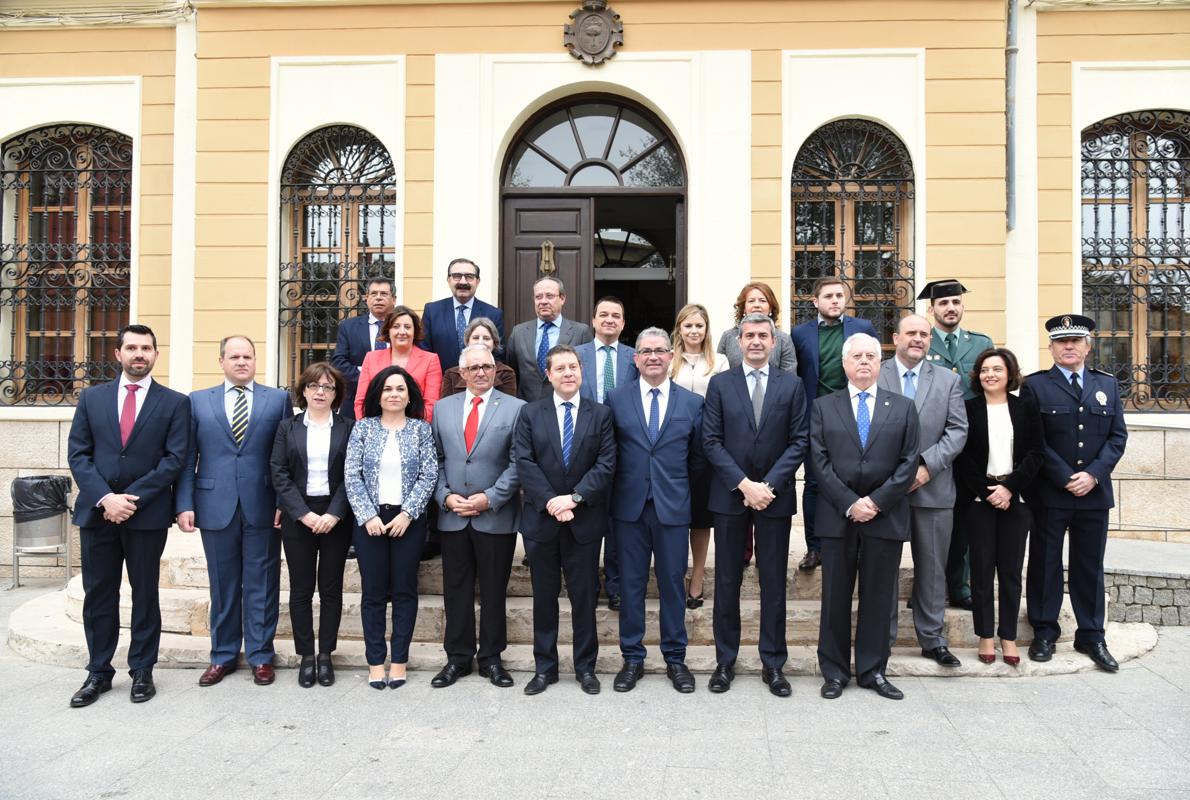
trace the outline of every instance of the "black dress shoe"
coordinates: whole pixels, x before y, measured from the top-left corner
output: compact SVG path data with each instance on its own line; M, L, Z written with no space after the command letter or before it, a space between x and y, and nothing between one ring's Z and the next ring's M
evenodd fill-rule
M609 594L608 599L608 606L609 610L617 612L621 609L621 596L618 594Z
M791 686L780 669L776 669L762 668L762 681L768 686L771 693L778 697L787 697L791 696L792 692Z
M155 696L156 691L151 668L131 671L132 683L130 694L130 700L134 703L141 703L146 702Z
M486 678L495 686L502 688L507 688L513 686L513 680L511 676L503 666L501 662L497 661L493 663L479 668L479 673L482 677Z
M331 654L328 653L318 654L316 670L317 681L320 685L325 687L333 685L335 681L335 675L333 667Z
M684 663L672 663L667 665L666 674L670 680L675 690L681 693L693 693L696 687L695 678L688 668Z
M549 685L559 682L557 673L535 673L533 677L526 685L523 690L524 694L529 695L536 695L545 691Z
M631 661L625 660L621 669L614 678L613 685L614 692L627 692L633 690L638 682L644 675L643 663L636 661Z
M969 596L951 600L950 605L951 607L969 611L973 611L973 602L972 597Z
M1054 643L1041 638L1035 638L1029 646L1028 653L1030 660L1037 662L1047 662L1052 659L1055 649Z
M820 566L822 562L820 551L815 550L809 550L801 560L798 565L799 570L808 572L812 571Z
M942 666L950 668L956 668L961 666L960 660L950 652L946 646L941 646L930 649L922 648L921 653L923 657L932 659Z
M903 692L890 683L883 674L877 673L873 679L872 683L864 687L875 691L878 695L887 699L896 700L902 700L904 696Z
M578 681L583 692L589 695L596 695L600 693L601 686L599 681L594 672L585 672L583 673L576 673L575 677L577 682Z
M725 693L731 688L731 684L734 678L734 668L729 665L723 665L717 664L708 683L709 690L714 693Z
M836 699L840 697L844 688L844 684L841 680L835 679L826 679L820 689L820 695L825 699Z
M470 661L464 665L448 662L434 677L431 681L432 688L444 688L452 685L461 677L471 674L472 668Z
M298 681L300 687L307 688L312 687L316 681L316 664L314 655L303 655L300 662L298 676Z
M81 688L73 694L69 704L73 708L80 708L90 705L98 699L99 695L110 690L112 686L111 678L102 678L92 673L85 681Z
M1084 644L1076 643L1073 648L1078 652L1088 655L1093 662L1101 669L1105 671L1114 673L1119 670L1119 664L1112 656L1106 647L1105 642L1092 642L1094 643Z

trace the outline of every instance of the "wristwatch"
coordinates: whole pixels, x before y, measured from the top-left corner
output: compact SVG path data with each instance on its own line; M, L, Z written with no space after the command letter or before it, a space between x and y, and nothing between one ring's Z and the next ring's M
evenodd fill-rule
M582 495L576 492L570 496L572 501L577 505L580 505L585 501Z

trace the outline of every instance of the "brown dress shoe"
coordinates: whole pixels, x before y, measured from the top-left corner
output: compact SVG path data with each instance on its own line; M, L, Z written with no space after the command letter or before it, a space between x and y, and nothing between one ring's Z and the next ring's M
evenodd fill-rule
M220 682L225 676L230 674L235 671L237 665L233 664L221 665L212 664L203 672L198 681L199 685L205 687L212 686Z
M252 667L255 685L269 685L273 683L275 679L274 667L270 664L257 665Z

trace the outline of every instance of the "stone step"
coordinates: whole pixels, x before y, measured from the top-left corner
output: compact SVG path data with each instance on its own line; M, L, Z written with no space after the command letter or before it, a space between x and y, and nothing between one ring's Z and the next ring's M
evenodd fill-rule
M20 606L11 614L8 645L14 653L38 662L82 669L88 657L82 626L67 616L67 593L62 591L44 594ZM916 648L895 648L887 669L892 676L985 677L1039 676L1071 673L1095 669L1089 659L1062 643L1051 661L1040 665L1024 659L1018 667L1010 667L1001 661L988 666L977 661L974 649L958 647L954 651L963 662L959 669L946 669L921 656ZM208 664L210 642L206 637L162 633L158 668L202 668ZM1108 623L1106 636L1113 655L1122 663L1149 652L1157 643L1156 629L1144 623ZM437 671L445 661L440 642L415 642L411 649L409 665L412 670ZM785 672L792 675L814 675L818 672L814 646L793 645ZM345 639L334 657L339 668L364 668L363 642ZM533 671L532 646L527 644L511 645L502 657L507 668L519 672ZM712 645L699 645L688 648L687 663L694 672L709 673L716 664ZM621 664L617 646L604 644L599 654L598 671L610 678ZM290 638L277 638L275 664L280 667L295 667L298 661ZM760 673L759 659L754 647L742 648L736 668L738 674ZM114 664L123 670L127 653L128 631L123 629ZM651 650L646 666L648 673L662 672L665 668L655 649ZM568 646L560 648L561 671L566 674L573 668ZM485 691L489 688L474 677L466 679ZM247 673L234 675L230 680L251 680ZM296 680L294 673L282 673L280 680ZM517 675L517 685L522 687L526 676ZM414 676L415 680L429 680L427 676ZM350 675L360 679L361 672Z
M206 589L160 589L163 632L195 636L209 636L209 595ZM818 639L820 612L820 599L791 599L787 604L787 640L790 644L815 645ZM420 599L414 641L440 643L443 639L445 619L442 595L423 595ZM532 597L512 596L507 601L507 633L509 642L531 644L533 640ZM971 613L949 608L945 617L944 632L953 647L975 647L978 640L973 631ZM687 635L691 645L713 645L713 600L699 609L686 612ZM344 639L362 639L359 593L345 593L340 635ZM742 644L751 645L757 642L760 608L758 599L742 599L741 604ZM595 613L599 640L607 647L618 644L618 614L601 604ZM76 623L82 623L83 588L80 577L75 577L66 589L66 614ZM645 643L654 645L660 641L660 609L658 600L650 598L646 602ZM911 646L916 643L912 612L901 603L898 614L898 645ZM277 636L288 637L293 634L288 610L288 592L281 592ZM571 642L571 615L568 601L561 599L559 641ZM1062 641L1070 641L1076 625L1067 597L1060 618L1064 632ZM125 585L121 593L121 625L128 628L131 614L131 592ZM1028 637L1031 632L1023 607L1020 617L1021 637ZM315 596L315 620L319 601Z

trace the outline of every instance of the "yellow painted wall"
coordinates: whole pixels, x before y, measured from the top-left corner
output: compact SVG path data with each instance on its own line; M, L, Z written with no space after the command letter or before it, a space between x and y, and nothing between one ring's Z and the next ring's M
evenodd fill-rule
M175 34L173 27L120 29L6 30L0 33L0 76L7 78L45 78L133 76L142 77L141 142L136 157L140 167L139 274L137 287L138 321L153 328L162 352L154 375L168 383L170 306Z

